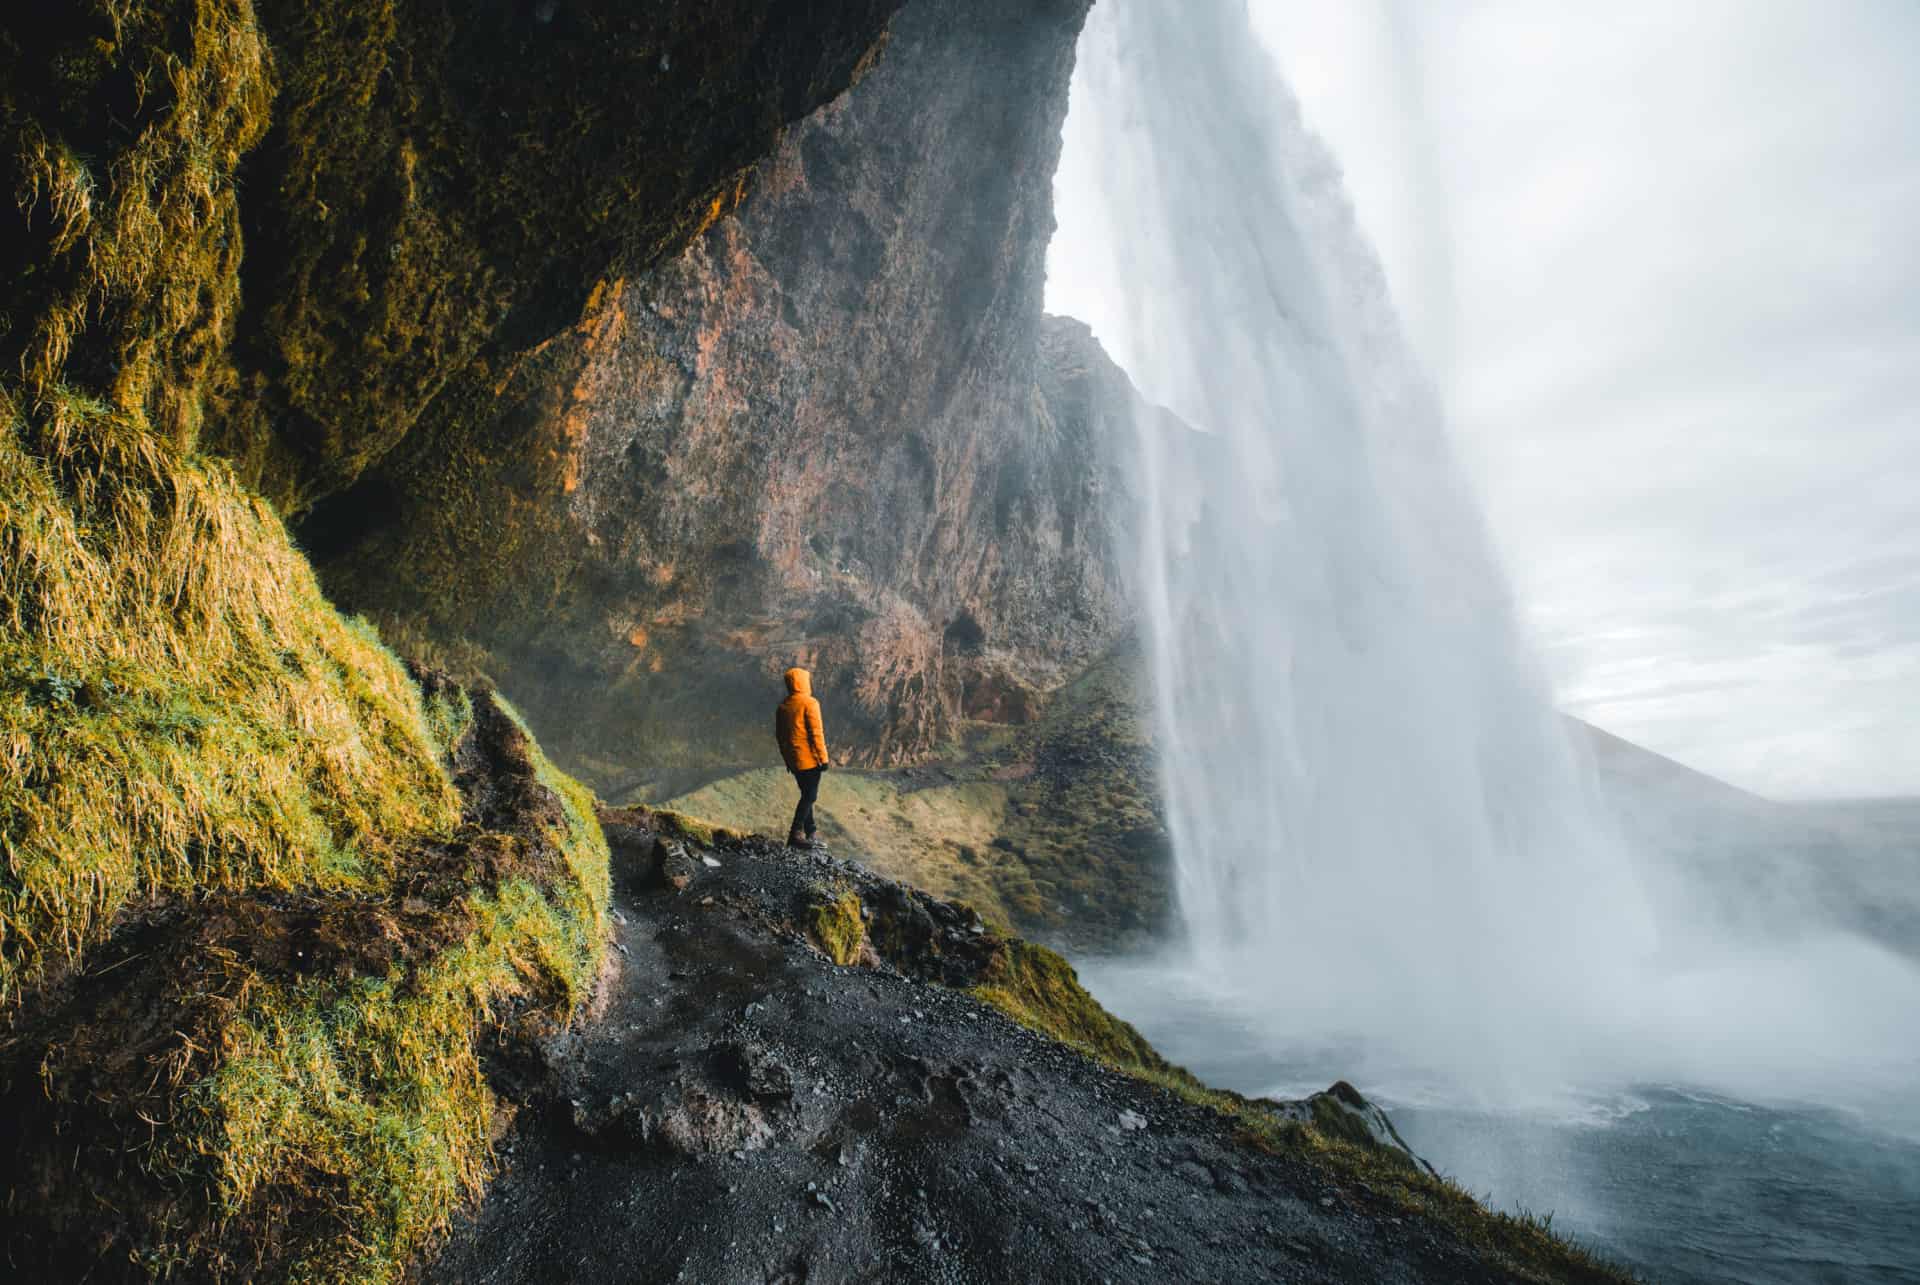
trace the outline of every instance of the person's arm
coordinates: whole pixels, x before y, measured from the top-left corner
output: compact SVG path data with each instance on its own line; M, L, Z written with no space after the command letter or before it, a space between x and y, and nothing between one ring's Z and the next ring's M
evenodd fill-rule
M810 738L813 751L822 767L831 766L825 738L823 721L818 700L808 702L805 713L807 732Z

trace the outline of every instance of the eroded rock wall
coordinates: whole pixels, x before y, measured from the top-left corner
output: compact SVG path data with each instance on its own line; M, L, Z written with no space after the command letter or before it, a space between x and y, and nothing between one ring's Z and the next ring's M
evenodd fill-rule
M894 21L887 51L853 91L808 118L752 176L745 201L682 254L649 274L604 282L574 326L492 373L500 415L487 436L425 432L373 480L317 516L311 531L339 596L440 642L477 642L485 665L529 707L544 736L607 789L664 789L766 757L766 717L786 665L814 668L835 741L856 761L897 764L929 752L963 713L1013 720L1122 630L1125 594L1102 498L1114 481L1092 417L1058 411L1048 397L1041 306L1055 164L1084 0L914 0Z
M617 0L491 0L458 6L255 0L276 55L278 90L271 127L241 174L246 267L234 362L213 444L287 514L350 484L415 429L429 406L472 362L526 349L570 323L597 280L612 271L640 270L676 251L741 197L746 169L773 149L781 128L839 93L871 62L877 37L901 0L846 0L824 7L742 0L633 4ZM439 415L441 426L466 427L460 416Z

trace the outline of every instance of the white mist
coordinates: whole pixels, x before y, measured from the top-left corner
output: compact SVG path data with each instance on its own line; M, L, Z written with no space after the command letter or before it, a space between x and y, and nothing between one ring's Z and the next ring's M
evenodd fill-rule
M1297 1039L1388 1046L1417 1063L1485 1084L1560 1061L1570 1012L1589 1012L1653 944L1643 899L1574 761L1543 684L1520 645L1506 586L1451 452L1439 406L1403 342L1378 264L1356 229L1335 165L1309 133L1237 4L1108 0L1096 7L1080 49L1060 192L1064 226L1096 228L1111 259L1077 286L1112 291L1102 336L1145 394L1204 431L1181 437L1143 429L1138 473L1140 594L1154 681L1181 914L1197 964ZM1092 240L1072 256L1085 270Z
M1144 394L1196 426L1191 435L1140 426L1135 461L1139 577L1185 937L1178 964L1246 1039L1358 1078L1503 1102L1650 1079L1712 1084L1740 1094L1847 1094L1835 1074L1860 1074L1867 1098L1920 1066L1920 971L1878 947L1816 931L1772 942L1733 941L1674 898L1672 873L1625 849L1526 649L1476 502L1456 465L1441 407L1403 339L1378 261L1356 227L1336 164L1313 137L1236 0L1101 0L1081 42L1059 181L1050 295L1074 299Z

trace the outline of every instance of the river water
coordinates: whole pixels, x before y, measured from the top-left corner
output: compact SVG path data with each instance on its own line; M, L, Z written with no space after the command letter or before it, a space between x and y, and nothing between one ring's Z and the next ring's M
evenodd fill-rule
M1412 1149L1495 1207L1553 1215L1553 1227L1658 1281L1721 1285L1753 1283L1920 1284L1920 1112L1911 1071L1833 1079L1828 1099L1735 1095L1685 1083L1593 1081L1500 1103L1414 1068L1381 1064L1360 1044L1295 1044L1249 1014L1255 1011L1188 970L1184 956L1127 962L1082 961L1081 977L1108 1008L1135 1023L1164 1054L1212 1083L1252 1094L1299 1097L1344 1076L1386 1108Z

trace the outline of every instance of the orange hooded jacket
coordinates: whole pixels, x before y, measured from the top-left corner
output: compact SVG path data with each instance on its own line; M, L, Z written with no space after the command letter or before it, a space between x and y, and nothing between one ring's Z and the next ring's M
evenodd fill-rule
M827 766L829 762L820 705L811 694L810 672L798 667L788 669L784 676L789 695L777 708L775 716L775 735L785 761L790 771L804 771Z

